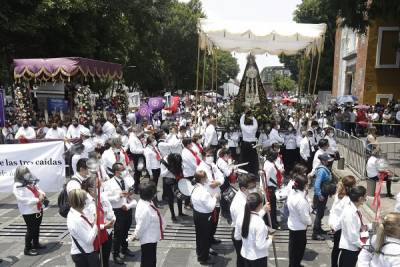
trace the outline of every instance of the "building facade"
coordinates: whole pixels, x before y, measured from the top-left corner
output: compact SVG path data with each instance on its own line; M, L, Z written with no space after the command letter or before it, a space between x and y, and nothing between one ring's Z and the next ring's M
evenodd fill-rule
M393 99L400 99L400 23L396 22L378 21L372 23L368 29L366 34L361 35L346 27L342 28L338 27L336 32L332 94L334 96L353 95L357 97L359 103L374 104L377 102L385 103Z
M273 81L275 76L277 75L281 75L289 77L291 76L291 71L283 66L267 66L262 70L260 74L263 85L267 93L267 94L272 92L274 88L273 87Z

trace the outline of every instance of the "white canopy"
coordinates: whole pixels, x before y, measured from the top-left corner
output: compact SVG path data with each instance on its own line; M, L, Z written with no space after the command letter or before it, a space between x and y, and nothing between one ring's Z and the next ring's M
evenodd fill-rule
M287 55L293 55L302 50L307 54L311 52L322 51L324 35L326 30L326 24L275 23L236 21L224 21L205 19L200 19L199 24L201 47L203 50L215 47L222 50L258 54L263 54L268 53L274 55L286 54Z

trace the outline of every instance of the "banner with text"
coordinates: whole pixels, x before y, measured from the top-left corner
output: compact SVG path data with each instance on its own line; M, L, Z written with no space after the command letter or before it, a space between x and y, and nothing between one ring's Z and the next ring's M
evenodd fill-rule
M55 141L53 142L32 143L26 144L12 144L0 145L0 192L12 192L15 171L17 167L22 165L28 167L32 174L40 180L38 184L41 189L46 192L57 192L61 190L65 179L64 145L64 141Z

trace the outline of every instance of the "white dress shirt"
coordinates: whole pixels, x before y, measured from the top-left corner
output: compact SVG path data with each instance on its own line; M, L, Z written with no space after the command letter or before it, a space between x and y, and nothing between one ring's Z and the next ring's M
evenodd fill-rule
M270 147L271 145L271 144L270 140L268 136L265 132L261 132L259 136L258 142L263 148Z
M284 138L280 136L278 130L274 128L272 128L269 134L269 137L271 145L276 143L280 143L280 144L284 143Z
M206 129L205 131L204 138L204 146L207 147L208 147L212 145L214 146L218 145L218 136L214 125L213 124L209 124Z
M157 146L160 153L163 158L167 156L180 147L181 147L181 143L179 140L175 143L165 141L167 140L161 139L158 142Z
M321 162L319 158L318 157L323 154L327 152L321 149L318 149L315 154L314 156L312 168L311 175L314 175L317 167L319 167L321 164Z
M135 212L135 216L136 226L134 234L139 240L141 245L149 243L157 243L161 238L160 219L158 215L156 210L153 208L155 206L151 202L140 199L137 204ZM163 217L160 213L161 219L161 226L164 231L166 225Z
M154 175L152 174L152 170L154 169L160 169L160 160L157 159L157 153L159 153L158 150L157 150L150 145L148 145L144 150L144 154L146 162L146 168L150 176ZM160 156L161 158L161 155Z
M228 142L228 146L231 147L238 147L239 142L240 138L240 134L241 135L239 131L232 131L234 132L225 133L224 137Z
M121 194L123 192L128 192L128 191L134 184L134 179L129 175L128 175L123 178L125 185L125 190L122 190L120 186L121 182L121 178L119 178L115 176L111 179L107 180L104 184L105 193L112 206L113 209L118 209L125 205L126 206L128 210L132 208L136 207L137 201L131 197L122 197Z
M267 183L268 187L277 187L277 171L275 167L274 163L271 162L267 160L264 164L263 169L265 173L267 181L268 181Z
M109 138L110 138L114 135L116 134L116 129L114 125L112 123L108 121L106 121L102 127L102 130L105 135Z
M258 127L257 119L253 118L253 123L250 125L245 125L244 123L245 119L245 115L243 114L240 119L240 125L242 133L242 137L244 142L256 142L257 140L256 135Z
M361 242L360 235L361 221L357 213L357 209L353 202L350 202L344 209L340 224L342 231L339 246L340 249L345 249L351 251L358 251L363 245L362 240Z
M85 158L85 154L84 156L82 151L82 154L74 154L71 159L71 165L73 172L73 174L77 173L77 163L81 158Z
M22 184L18 182L15 182L13 186L13 193L16 198L18 207L19 210L22 215L26 215L38 213L40 212L37 207L38 201L39 203L39 198L36 198L31 190L29 190L26 186L22 186ZM43 194L45 193L36 186L37 190L38 188L39 193Z
M109 175L112 175L112 168L113 164L117 162L116 157L116 155L111 147L110 148L104 151L102 155L102 163L104 167ZM119 162L125 166L126 168L127 164L128 166L125 153L121 148L119 152L118 151L119 157Z
M196 171L197 165L196 159L195 157L189 149L185 148L182 151L182 162L183 176L186 177L193 177Z
M47 132L44 138L47 139L64 139L65 135L63 130L62 129L57 127L56 129L50 128Z
M167 136L166 141L173 146L171 148L171 153L175 153L179 154L182 153L182 149L183 149L181 142L182 140L179 139L176 134L172 133L171 133Z
M94 251L93 243L97 235L98 230L96 225L91 225L82 218L82 214L73 208L71 207L67 217L67 225L69 232L71 236L71 253L72 255L77 254L81 254L72 237L74 237L77 242L86 253L90 253Z
M75 189L81 189L81 185L85 178L83 178L77 171L72 177L72 179L67 183L66 188L67 193Z
M293 190L289 197L288 195L287 204L289 212L288 223L288 228L293 231L306 230L308 226L312 224L311 213L311 207L309 203L306 198L304 191L297 190Z
M80 124L76 127L71 124L68 128L67 132L65 136L66 138L71 139L80 138L81 132L83 130L84 126L80 125Z
M372 156L368 159L366 167L367 177L372 178L379 175L379 171L377 167L377 164L378 158L374 156Z
M102 208L104 212L104 224L106 224L112 221L115 221L116 219L111 203L108 201L107 197L102 194L101 192L100 196L101 200ZM86 217L93 224L97 223L96 222L96 202L94 198L89 194L87 194L88 197L83 212ZM107 229L108 234L110 234L113 230L114 229Z
M193 207L194 210L200 213L205 213L207 214L213 212L216 206L217 201L216 197L211 195L208 190L206 186L203 185L198 183L193 190L191 196L191 200Z
M15 139L19 139L21 137L25 137L27 139L34 139L36 138L36 134L33 128L32 127L28 127L25 129L24 127L20 127L17 132L15 136Z
M331 154L335 154L338 151L337 144L334 138L329 136L330 135L326 135L324 138L328 140L329 146L327 151L326 151L327 153L333 155Z
M291 134L286 134L284 137L284 144L286 149L289 150L293 150L297 148L297 136L293 133L289 133Z
M244 209L246 204L246 200L247 196L240 190L238 190L233 199L230 207L230 211L232 222L232 226L235 227L236 221L239 216L244 213Z
M134 154L142 154L144 153L144 149L143 145L141 141L136 135L135 133L130 133L129 139L128 144L129 142L129 148L131 153Z
M208 180L206 186L207 189L212 196L214 196L221 193L220 186L214 187L216 188L211 188L211 184L215 181L219 182L221 186L224 182L224 176L223 174L216 165L215 163L210 164L203 162L205 161L200 161L202 162L197 167L196 171L204 171L207 175ZM219 203L217 203L217 206L219 206Z
M361 267L367 266L370 267L400 267L400 239L391 237L386 237L384 243L385 244L381 249L381 253L372 252L367 249L367 247L362 249L358 257L358 266ZM371 243L372 247L375 247L376 241L376 236L372 236Z
M306 161L307 161L310 156L311 158L311 154L314 150L314 149L311 143L311 142L308 137L303 137L301 141L300 142L300 154L302 158ZM310 149L311 147L311 151Z
M229 177L232 173L234 169L233 166L228 164L223 158L219 157L217 160L216 164L219 170L223 173L224 177Z
M93 138L89 138L85 139L82 143L84 146L84 151L85 157L88 157L88 154L94 151L95 151L95 144L92 139Z
M247 238L242 238L242 233L241 233L243 221L244 214L240 215L236 220L234 237L237 240L242 240L241 256L249 260L254 260L266 257L268 257L268 250L272 242L270 238L268 238L268 229L263 220L258 214L251 213L250 220L249 228L249 232Z
M341 199L339 199L337 194L336 194L331 208L329 216L328 223L331 229L335 231L337 231L341 229L341 221L344 210L350 203L350 200L348 196L345 196Z
M93 143L94 143L96 147L100 147L104 146L106 142L108 139L109 138L105 135L104 134L100 135L95 135L93 138Z

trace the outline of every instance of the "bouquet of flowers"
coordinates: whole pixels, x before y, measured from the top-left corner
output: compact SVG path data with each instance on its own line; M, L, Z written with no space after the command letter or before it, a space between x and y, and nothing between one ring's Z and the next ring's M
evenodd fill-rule
M116 95L113 97L112 102L113 105L118 114L125 115L127 115L126 114L128 110L128 96L126 91L123 87L122 85L119 85L115 91Z
M29 89L25 87L17 87L15 90L15 103L16 119L21 121L26 120L31 121L32 119L33 112L31 98Z
M91 91L89 87L87 86L78 86L77 88L76 95L75 99L74 99L76 107L76 113L78 113L80 118L81 118L86 121L92 121L92 109L90 103L90 97Z

